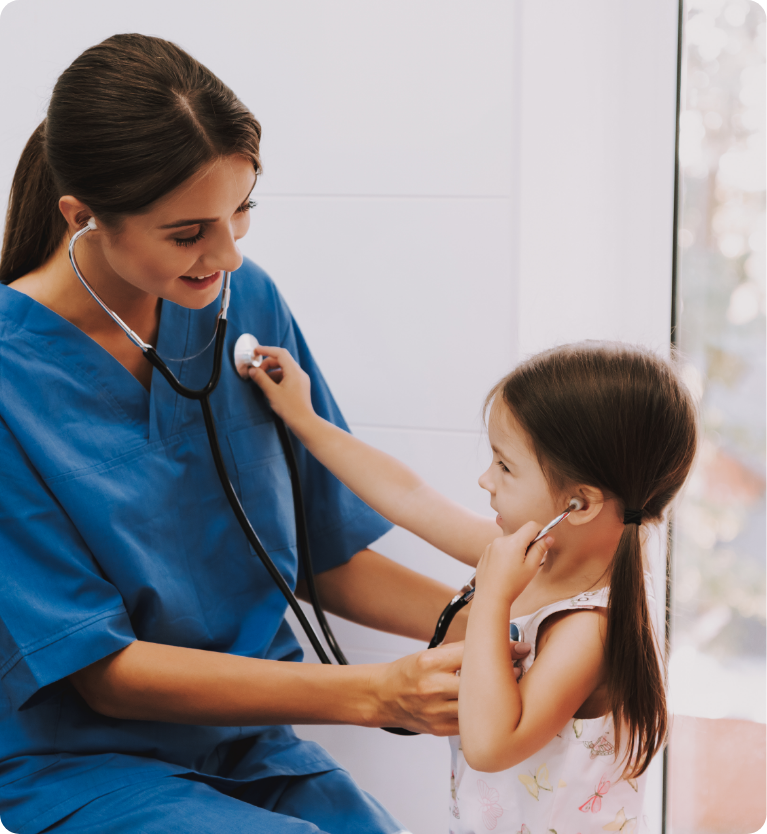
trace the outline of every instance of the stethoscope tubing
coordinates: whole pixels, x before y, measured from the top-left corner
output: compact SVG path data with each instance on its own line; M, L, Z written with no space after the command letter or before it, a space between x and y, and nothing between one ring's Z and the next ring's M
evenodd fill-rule
M213 371L208 385L198 391L186 388L179 382L154 350L145 352L145 356L163 375L177 393L200 401L207 435L217 473L222 487L237 520L248 541L294 613L322 664L331 665L331 661L297 599L261 542L246 513L228 476L218 438L210 400L210 395L218 382L222 361L227 319L218 319ZM313 610L330 649L340 666L350 664L343 653L325 616L316 587L310 553L304 503L295 453L284 421L277 414L273 416L290 472L296 524L297 546ZM388 732L400 735L416 735L411 731L401 728L381 728Z
M328 666L332 663L297 599L264 547L249 520L228 475L217 434L210 398L220 380L228 321L227 314L230 297L230 272L224 274L221 307L217 317L213 363L210 378L202 388L192 389L182 384L159 355L155 347L143 341L100 297L82 275L75 257L75 242L95 227L89 224L74 234L69 243L69 258L76 275L90 295L115 322L132 342L142 350L144 356L166 380L174 391L182 397L200 402L208 440L217 473L226 497L245 536L296 617L320 661ZM325 616L317 591L311 559L305 509L296 457L287 427L281 418L272 414L290 472L296 527L297 547L312 607L329 648L340 665L350 665L340 647ZM450 601L439 617L429 648L440 647L454 618L473 598L475 591L475 575ZM553 527L569 515L569 509L544 527L530 544L527 550ZM403 728L384 727L385 731L400 735L419 735Z
M437 647L441 645L454 618L472 599L475 593L476 573L471 578L446 606L438 620L434 635L428 646L429 649ZM569 516L572 509L568 508L543 527L526 548L525 553L529 552L530 548L547 534L553 528Z
M156 348L143 341L122 319L109 308L82 275L75 257L75 243L83 235L93 229L89 224L74 235L69 243L69 257L76 275L88 292L125 333L128 338L142 350L144 356L166 380L174 391L182 397L200 402L208 440L218 477L228 501L245 536L293 612L321 662L328 665L332 663L312 625L307 618L297 599L264 547L247 516L227 472L217 434L210 398L220 379L228 321L227 316L230 294L230 272L224 275L221 306L216 323L213 365L208 382L202 388L193 389L182 384L159 355ZM316 586L311 558L305 509L297 461L287 428L281 417L272 413L290 473L296 527L297 547L313 610L330 650L340 665L349 665L325 616ZM418 735L403 728L381 728L388 732L400 735Z

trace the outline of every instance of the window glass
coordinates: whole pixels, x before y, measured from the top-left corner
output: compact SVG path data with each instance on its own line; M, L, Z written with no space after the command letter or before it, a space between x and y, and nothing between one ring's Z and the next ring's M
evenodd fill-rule
M700 401L703 438L697 469L675 514L671 605L670 704L675 715L671 738L667 788L670 801L670 830L677 834L687 831L755 831L764 821L764 763L748 798L743 749L764 751L765 689L765 13L758 4L745 0L693 0L686 7L680 127L680 205L678 239L677 341L684 361L687 381ZM721 774L726 771L729 751L734 751L732 767L745 780L741 802L722 789Z

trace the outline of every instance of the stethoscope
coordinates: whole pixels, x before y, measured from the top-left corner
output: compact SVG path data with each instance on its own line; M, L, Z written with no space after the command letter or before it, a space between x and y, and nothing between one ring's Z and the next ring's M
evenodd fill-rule
M434 635L427 648L433 648L439 646L443 642L450 625L456 614L472 600L475 593L476 573L471 578L452 599L443 611L438 620ZM526 548L526 554L533 545L544 537L550 530L568 517L570 513L583 508L584 503L579 497L573 497L566 510L544 526ZM518 624L511 622L510 627L510 639L516 642L523 640L523 633Z
M294 594L266 551L248 518L227 473L215 426L210 400L220 378L227 325L227 313L231 295L229 271L224 273L220 307L213 337L202 350L187 359L197 358L214 343L213 366L209 380L202 388L192 389L182 384L172 372L153 346L145 342L115 313L105 303L82 275L74 254L75 244L84 234L97 229L96 221L91 217L85 226L73 235L69 244L69 258L76 275L86 290L167 381L176 393L188 399L199 401L202 409L207 436L218 475L226 496L246 537L298 620L318 657L324 665L332 663ZM303 498L296 456L285 424L279 416L272 414L290 472L297 538L298 551L312 607L330 650L340 665L349 665L327 621L317 593L311 559ZM429 648L440 646L455 615L472 600L475 590L475 575L448 604L440 616ZM234 361L238 372L250 366L259 367L263 358L257 353L258 341L250 334L242 334L234 346ZM543 528L528 548L569 515L578 499L573 499L568 509ZM401 728L383 728L388 732L401 735L418 735L412 731Z

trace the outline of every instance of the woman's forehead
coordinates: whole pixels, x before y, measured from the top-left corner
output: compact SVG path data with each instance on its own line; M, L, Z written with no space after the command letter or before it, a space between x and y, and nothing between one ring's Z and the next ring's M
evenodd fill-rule
M150 208L148 214L159 225L178 223L181 220L204 218L226 210L230 211L246 199L255 185L256 173L250 160L243 156L235 155L214 160L206 165L166 195L155 202Z

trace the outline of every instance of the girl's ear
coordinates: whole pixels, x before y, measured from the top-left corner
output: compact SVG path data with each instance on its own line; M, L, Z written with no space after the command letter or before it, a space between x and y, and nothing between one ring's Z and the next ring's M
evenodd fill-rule
M572 510L567 520L570 524L577 526L588 523L597 517L597 515L601 512L605 502L605 497L603 492L598 488L586 485L579 485L573 492L572 497L578 500L581 505L579 508Z

